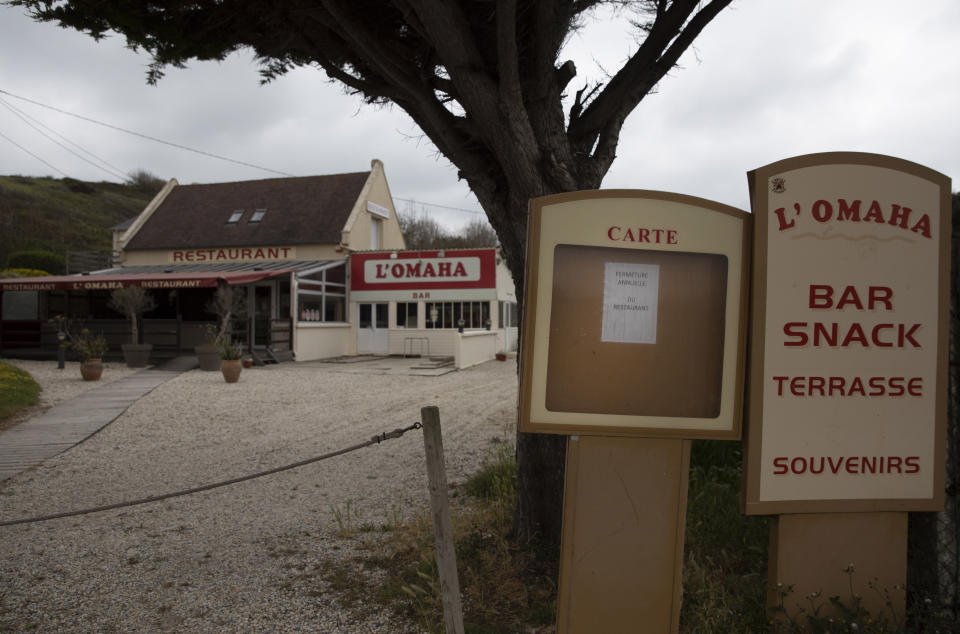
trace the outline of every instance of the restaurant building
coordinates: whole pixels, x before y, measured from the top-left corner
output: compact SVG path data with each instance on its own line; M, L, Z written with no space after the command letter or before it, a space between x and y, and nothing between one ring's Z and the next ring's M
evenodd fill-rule
M158 307L144 315L140 329L144 343L154 344L154 361L189 353L206 338L207 326L216 320L207 308L217 287L224 284L244 291L245 314L233 323L233 336L257 361L311 360L358 354L404 354L424 354L454 356L462 338L484 340L484 354L516 347L516 332L498 328L502 312L509 321L514 298L509 276L493 249L471 251L467 254L434 252L412 255L405 247L382 163L374 159L368 172L210 184L181 185L172 179L133 221L114 227L115 267L79 275L0 279L0 356L45 358L56 355L58 340L53 318L61 315L107 337L113 357L120 356L119 345L129 341L129 323L107 305L113 288L138 285L149 290ZM430 265L418 269L424 277L418 281L415 266L401 283L353 276L352 256L362 263L392 258L406 262L430 257ZM402 299L389 293L401 288L412 295ZM465 317L463 337L456 322ZM361 285L354 297L352 278ZM494 334L469 336L480 329Z

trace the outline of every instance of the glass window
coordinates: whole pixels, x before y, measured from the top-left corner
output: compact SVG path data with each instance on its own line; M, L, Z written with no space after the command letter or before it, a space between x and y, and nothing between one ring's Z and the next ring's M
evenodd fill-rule
M35 320L39 319L39 291L5 291L3 295L2 310L2 318L5 320Z
M324 280L327 285L345 287L346 283L346 267L342 265L324 271Z
M345 312L345 297L340 297L328 295L325 299L324 304L324 321L329 322L342 322L346 321Z
M86 319L90 317L90 304L88 291L74 291L69 293L68 298L68 317L76 319Z
M110 291L95 290L90 292L89 316L93 319L123 319L123 317L109 307Z
M498 314L499 318L499 328L512 327L517 327L517 302L500 301Z
M418 328L418 303L414 302L397 302L396 327L414 328Z
M346 322L346 314L345 261L330 268L299 278L301 285L298 290L297 303L297 317L300 322Z
M67 313L67 296L66 291L52 291L47 294L47 317L51 318L58 315L65 316Z
M378 303L375 310L376 318L376 329L388 329L388 312L389 304L385 303Z
M266 213L267 209L256 209L253 213L248 221L248 224L252 224L261 222Z
M359 328L370 328L372 325L372 304L359 304Z
M452 305L452 320L447 320L452 322L453 327L459 327L462 319L464 320L464 326L466 326L469 318L469 311L465 316L461 309L462 307L460 302L454 302ZM444 327L451 327L448 325Z
M155 308L143 314L144 319L177 319L177 299L180 291L177 288L172 290L148 290L147 293L153 297L155 302Z
M489 302L481 301L473 302L435 302L425 303L426 317L426 328L459 328L461 318L465 329L481 329L486 327L486 323L490 318L490 307Z
M233 211L228 219L227 224L234 224L238 223L244 213L242 209Z

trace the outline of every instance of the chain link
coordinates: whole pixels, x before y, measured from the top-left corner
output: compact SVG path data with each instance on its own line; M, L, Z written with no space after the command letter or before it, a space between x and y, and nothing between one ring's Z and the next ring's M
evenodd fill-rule
M69 517L73 517L145 504L202 492L267 476L342 455L392 439L399 438L409 431L420 429L423 425L418 421L405 428L397 428L392 431L373 436L370 440L318 456L275 468L219 482L179 491L128 501L79 510L13 520L0 521L0 527L34 523Z

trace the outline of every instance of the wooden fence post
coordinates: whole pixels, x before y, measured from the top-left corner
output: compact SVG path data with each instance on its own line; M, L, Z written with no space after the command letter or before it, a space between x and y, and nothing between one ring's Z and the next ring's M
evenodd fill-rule
M429 406L421 409L424 443L436 545L442 602L446 632L450 634L464 634L464 629L459 584L456 563L454 537L447 491L447 484L438 406Z

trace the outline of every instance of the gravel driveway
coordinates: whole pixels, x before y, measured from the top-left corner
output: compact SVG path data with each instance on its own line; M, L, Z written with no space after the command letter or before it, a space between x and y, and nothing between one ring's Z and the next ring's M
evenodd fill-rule
M304 574L335 557L347 564L353 541L337 537L336 512L356 508L360 520L378 523L419 512L429 503L420 431L398 439L294 470L200 494L132 508L29 525L0 528L0 631L140 632L145 631L218 632L407 632L413 628L385 614L359 618L338 606L317 575ZM218 372L189 371L155 389L105 429L69 451L0 484L0 520L100 505L192 487L294 462L370 439L373 435L418 421L421 406L439 405L449 481L458 482L477 469L493 439L514 439L517 391L516 363L493 362L437 377L344 373L334 364L288 364L245 370L239 384L226 384ZM36 376L45 389L43 399L53 398L65 376L36 369ZM13 362L31 371L31 363Z

